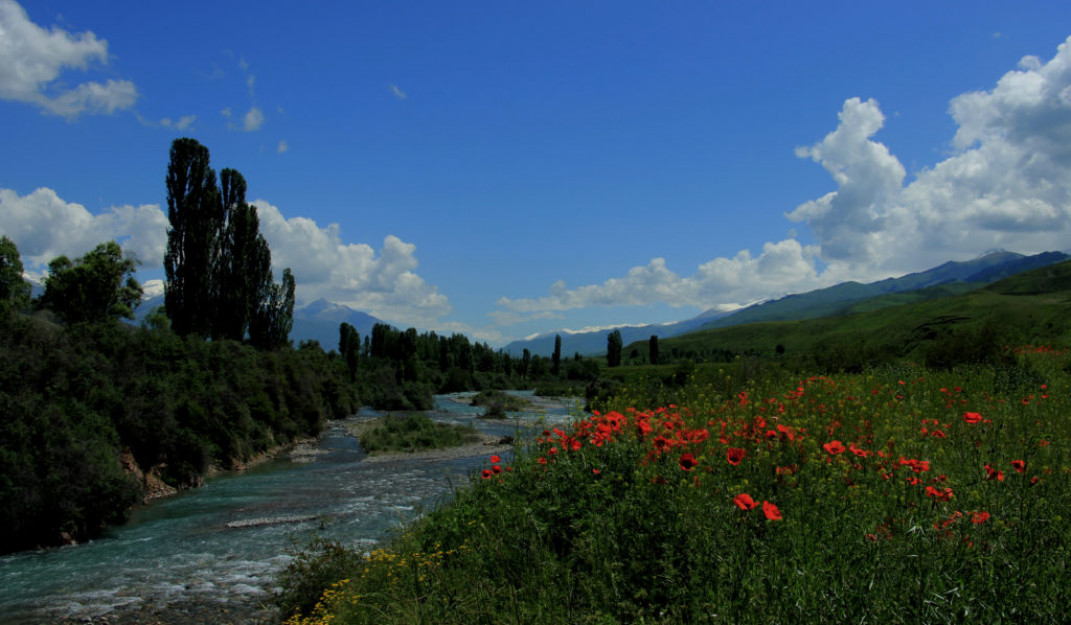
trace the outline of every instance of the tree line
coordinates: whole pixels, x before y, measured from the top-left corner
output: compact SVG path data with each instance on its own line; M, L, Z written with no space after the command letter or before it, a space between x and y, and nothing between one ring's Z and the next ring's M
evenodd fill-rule
M246 181L235 169L222 170L218 183L206 148L190 138L172 143L165 181L170 225L165 258L165 304L138 327L118 321L131 320L144 292L134 276L139 263L114 241L104 242L77 258L57 257L50 262L42 296L34 299L17 247L8 236L0 240L0 553L94 537L108 524L123 521L131 506L145 496L145 484L135 477L135 466L177 489L198 485L210 467L235 467L296 438L318 435L327 420L352 414L360 404L345 361L313 344L290 345L295 283L289 270L283 270L281 284L273 281L270 250L260 231L256 209L245 201Z

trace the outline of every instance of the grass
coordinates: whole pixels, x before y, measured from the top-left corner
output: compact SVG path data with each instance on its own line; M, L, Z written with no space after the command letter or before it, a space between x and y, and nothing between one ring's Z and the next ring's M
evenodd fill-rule
M460 446L479 441L479 435L475 427L440 423L435 422L423 413L413 413L406 415L391 415L360 425L357 435L362 447L370 454L398 452L412 452Z
M507 417L507 412L520 412L526 410L531 403L521 397L509 394L499 390L485 390L474 396L470 405L485 407L484 417L503 419Z
M692 380L673 405L647 405L647 393L622 389L600 415L579 416L569 428L548 430L504 467L496 456L450 503L431 512L382 550L350 560L331 585L294 614L295 600L283 606L288 623L620 623L1065 622L1071 584L1067 536L1071 536L1071 385L1068 356L1052 349L1022 348L1008 367L979 366L939 372L902 364L857 374L754 381L726 395L719 372ZM318 566L323 570L339 556L325 551Z

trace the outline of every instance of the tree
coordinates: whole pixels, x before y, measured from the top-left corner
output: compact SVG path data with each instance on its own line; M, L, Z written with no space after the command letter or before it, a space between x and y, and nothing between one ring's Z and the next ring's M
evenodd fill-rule
M650 364L655 365L659 364L659 339L657 335L652 335L649 340L649 360Z
M244 339L250 322L260 305L262 295L272 283L270 248L259 231L259 220L256 209L245 202L246 182L240 173L232 169L225 169L221 171L222 201L221 211L223 218L218 235L219 244L213 251L211 273L216 310L211 323L213 337L240 341Z
M259 231L259 220L256 209L245 201L247 182L235 169L222 169L218 187L207 148L192 139L184 138L172 142L166 180L169 223L168 242L164 262L167 280L165 284L165 306L173 330L180 335L194 334L206 338L243 340L248 332L251 343L276 348L287 343L292 320L292 285L286 285L287 269L282 286L273 284L270 247Z
M556 376L560 375L561 347L561 343L562 343L560 335L556 335L555 338L554 348L552 356L552 374Z
M26 308L30 302L31 285L22 277L24 268L17 248L14 242L4 234L0 239L0 306L9 305L16 309Z
M195 334L207 338L211 332L211 318L215 311L213 293L219 290L213 279L213 261L223 218L220 193L216 183L215 173L209 165L209 150L193 139L183 138L172 142L166 179L168 214L170 226L164 260L165 276L165 307L174 331L180 335Z
M358 331L350 324L343 321L340 325L340 331L339 352L348 369L351 381L355 379L358 366L361 344Z
M293 325L293 310L295 302L295 282L290 269L286 268L283 272L282 284L269 283L262 291L258 308L249 323L250 344L260 349L274 350L289 345L289 334Z
M51 310L67 323L96 322L119 318L134 319L134 310L141 302L142 292L140 284L132 277L138 263L133 257L124 256L121 248L116 241L99 244L95 249L72 261L66 256L58 257L49 263L49 275L45 281L45 292L42 297L42 306Z
M621 363L623 343L621 334L619 330L614 330L608 334L607 349L607 361L608 367L618 367Z
M527 379L528 371L529 373L532 357L529 349L524 348L522 354L521 367L520 371L523 379Z

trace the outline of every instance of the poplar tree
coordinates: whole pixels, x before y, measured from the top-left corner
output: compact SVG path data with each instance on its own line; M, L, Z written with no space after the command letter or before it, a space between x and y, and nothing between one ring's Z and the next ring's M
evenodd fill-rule
M164 260L165 276L165 306L173 330L180 335L195 334L205 338L211 335L211 318L216 309L213 296L216 286L213 281L213 263L218 236L223 220L220 197L214 170L209 166L209 150L193 139L183 138L172 142L166 179L168 214L170 226Z
M556 376L560 375L561 346L562 343L560 335L555 335L554 349L552 355L552 374Z
M649 340L649 358L650 364L655 365L659 364L659 339L657 335L652 335Z
M165 257L165 308L173 330L180 335L193 334L204 338L242 340L248 335L250 343L268 350L286 345L293 322L294 280L288 269L284 270L282 284L273 284L270 248L260 232L256 208L245 201L247 182L238 171L229 168L221 171L219 186L206 148L193 139L183 138L172 143L166 180L169 223L168 242Z
M621 334L619 330L614 330L608 334L607 349L607 361L608 367L616 367L620 365L621 361L623 342Z

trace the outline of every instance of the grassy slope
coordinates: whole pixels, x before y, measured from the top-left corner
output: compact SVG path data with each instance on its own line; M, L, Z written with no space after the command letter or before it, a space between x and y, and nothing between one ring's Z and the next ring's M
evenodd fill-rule
M855 306L856 314L809 320L760 323L696 332L662 341L662 352L677 348L680 352L726 349L739 353L750 350L763 354L772 354L777 344L783 345L788 353L812 352L822 343L860 340L871 346L896 348L905 355L940 329L994 324L1008 342L1029 344L1063 342L1071 337L1071 315L1067 315L1071 301L1071 263L1062 263L1013 277L961 295L870 310L885 303L911 299L911 294L897 294L863 302ZM626 351L644 346L636 344L626 347Z

